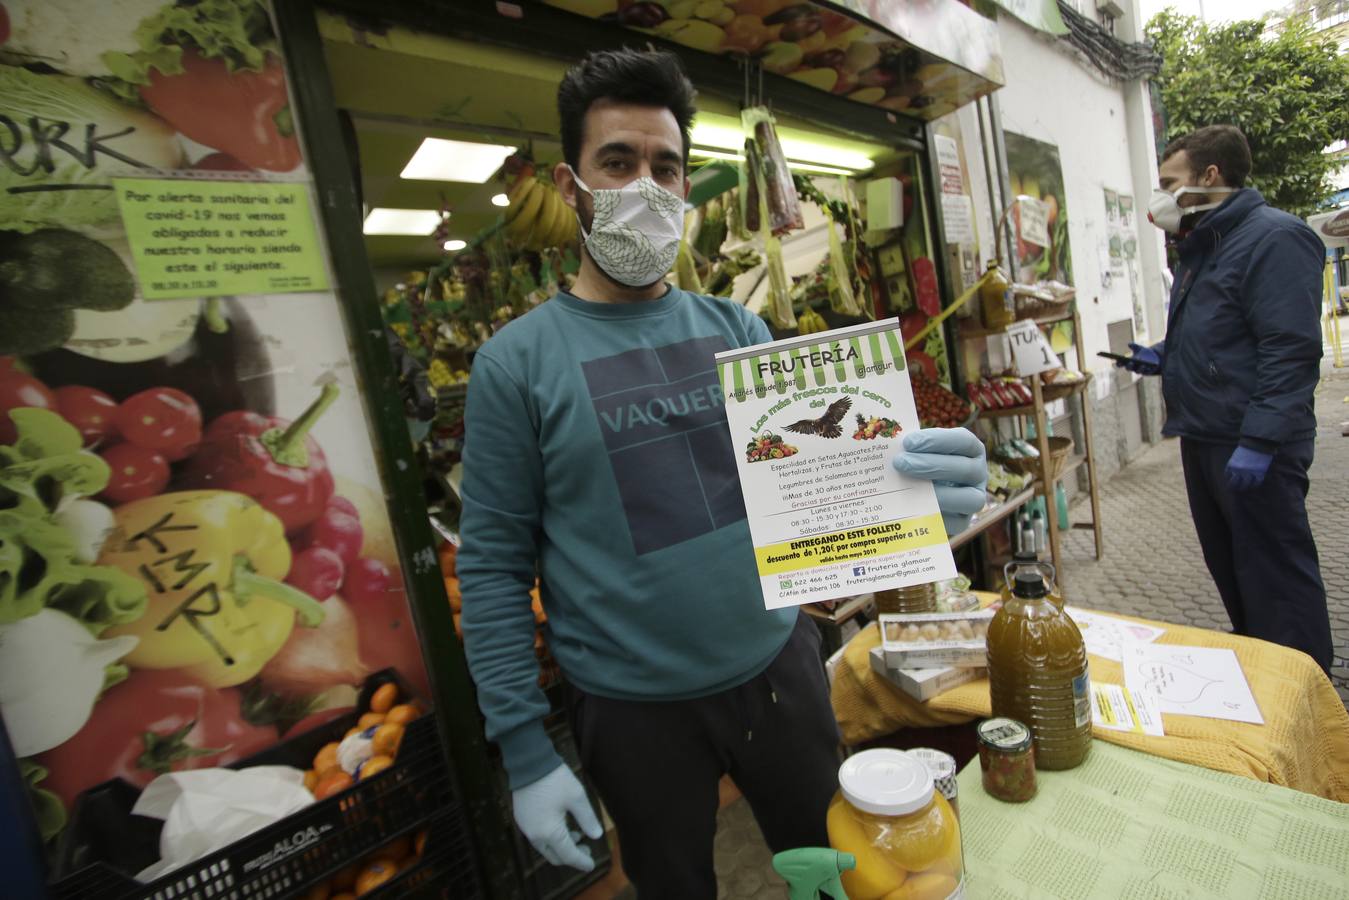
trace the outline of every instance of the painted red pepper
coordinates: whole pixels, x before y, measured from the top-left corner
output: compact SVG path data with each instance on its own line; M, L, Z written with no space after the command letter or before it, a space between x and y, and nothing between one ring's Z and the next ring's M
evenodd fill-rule
M201 446L192 457L183 478L183 487L232 491L248 495L281 520L287 534L293 534L314 522L323 512L334 490L334 481L322 450L308 432L339 394L336 384L325 385L319 398L293 422L248 411L229 412L212 421L203 436Z
M194 49L184 48L181 59L183 72L168 76L152 66L149 72L150 83L139 90L145 103L186 137L227 154L252 169L281 172L292 171L302 160L292 118L284 68L280 59L269 53L262 71L230 70L222 58L204 58Z

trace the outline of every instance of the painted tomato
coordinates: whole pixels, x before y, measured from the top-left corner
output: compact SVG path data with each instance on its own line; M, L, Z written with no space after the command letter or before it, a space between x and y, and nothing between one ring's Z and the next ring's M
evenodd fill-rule
M142 788L161 773L226 765L261 751L279 740L275 727L251 725L241 716L241 694L233 689L213 689L175 670L135 669L127 680L110 688L97 702L88 723L70 739L37 758L51 772L42 786L58 794L70 809L81 791L115 777Z

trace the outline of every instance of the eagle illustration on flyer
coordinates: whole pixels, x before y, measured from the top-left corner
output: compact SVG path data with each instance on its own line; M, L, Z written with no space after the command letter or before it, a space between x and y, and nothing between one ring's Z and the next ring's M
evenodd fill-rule
M733 447L743 447L737 462L766 607L772 609L952 578L957 573L931 483L898 474L891 463L905 433L919 427L897 318L716 354Z

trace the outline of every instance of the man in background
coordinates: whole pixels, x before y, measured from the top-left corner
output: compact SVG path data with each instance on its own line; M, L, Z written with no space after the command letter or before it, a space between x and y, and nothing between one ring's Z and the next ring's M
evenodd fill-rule
M1257 189L1244 187L1253 163L1245 137L1236 127L1214 124L1177 139L1166 148L1159 169L1160 186L1149 203L1149 219L1173 237L1178 255L1165 340L1151 347L1132 345L1133 357L1120 365L1142 375L1162 375L1167 414L1164 434L1179 437L1189 502L1205 559L1236 632L1302 650L1328 671L1334 655L1325 592L1305 505L1316 432L1314 392L1319 379L1322 340L1319 322L1324 250L1319 238L1302 220L1268 205Z

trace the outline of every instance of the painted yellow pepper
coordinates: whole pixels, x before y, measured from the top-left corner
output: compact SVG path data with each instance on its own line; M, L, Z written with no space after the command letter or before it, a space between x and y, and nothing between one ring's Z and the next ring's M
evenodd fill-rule
M158 669L181 668L214 687L235 685L253 678L282 647L292 632L298 614L302 625L313 627L322 621L324 613L317 600L281 582L291 568L291 552L280 520L246 495L226 491L204 490L169 493L132 502L115 509L116 527L104 545L98 562L137 576L146 584L149 602L145 614L135 622L108 630L104 636L135 635L141 642L123 661L134 667Z

